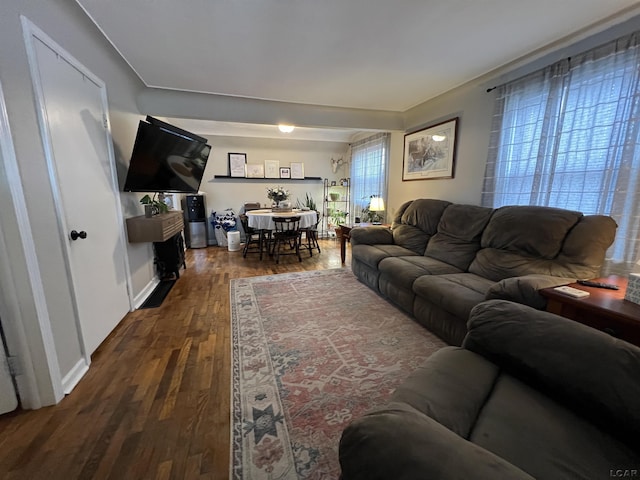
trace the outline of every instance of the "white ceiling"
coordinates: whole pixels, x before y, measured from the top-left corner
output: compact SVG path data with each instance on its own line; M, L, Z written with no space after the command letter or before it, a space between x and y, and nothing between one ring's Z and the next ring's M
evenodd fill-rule
M149 87L323 106L402 112L467 82L507 65L539 55L597 32L637 14L640 6L637 0L245 0L76 0L143 82ZM283 134L274 126L176 118L163 118L168 122L198 134L344 142L351 142L362 131L322 128L296 128L293 133Z
M147 86L171 89L308 104L401 112L497 68L598 25L603 25L640 4L636 0L110 0L76 0Z

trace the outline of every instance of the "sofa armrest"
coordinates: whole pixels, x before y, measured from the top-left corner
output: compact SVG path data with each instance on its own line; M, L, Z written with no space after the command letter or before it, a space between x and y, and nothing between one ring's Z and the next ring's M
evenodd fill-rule
M496 283L486 292L485 300L495 299L511 301L532 307L540 310L545 309L547 300L537 292L541 289L563 285L575 282L575 278L558 277L548 275L533 274L529 275L507 278Z
M484 449L466 440L429 417L401 403L391 403L385 408L360 418L347 427L343 433L339 448L339 456L343 480L355 480L476 479L480 480L511 479L532 479L532 477L507 461Z
M394 243L392 231L388 227L378 226L371 226L367 227L361 227L352 229L350 233L350 240L352 245L363 244L375 245L376 244L392 244Z

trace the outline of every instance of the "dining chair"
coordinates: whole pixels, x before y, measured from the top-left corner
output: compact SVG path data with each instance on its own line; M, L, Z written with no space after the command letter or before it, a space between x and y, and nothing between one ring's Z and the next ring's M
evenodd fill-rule
M317 216L317 220L315 224L309 227L300 229L303 234L304 232L306 243L306 247L312 257L313 255L313 250L317 249L319 254L321 252L320 247L318 241L318 226L321 218L320 213L316 211Z
M243 257L246 258L247 253L258 253L261 261L263 257L263 252L268 251L268 249L271 233L269 230L254 229L248 225L248 218L246 214L243 213L239 215L242 227L245 233L245 244L243 250Z
M280 255L286 255L293 254L297 255L299 261L303 261L300 254L301 232L299 228L300 216L294 216L290 217L273 217L275 228L272 235L272 253L277 264L279 260ZM284 246L285 252L281 252Z
M261 208L261 206L259 202L251 202L249 203L244 203L243 208L245 212L248 211L259 209Z

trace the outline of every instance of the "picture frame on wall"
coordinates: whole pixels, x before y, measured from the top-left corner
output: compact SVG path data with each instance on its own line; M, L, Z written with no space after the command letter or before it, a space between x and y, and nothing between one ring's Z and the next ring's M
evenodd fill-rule
M403 169L402 181L416 180L447 179L454 178L454 170L456 155L456 143L458 116L446 121L405 135L404 142Z
M294 162L290 163L291 174L291 178L294 179L303 179L305 178L304 171L304 163L300 162Z
M262 164L247 164L246 167L246 177L249 178L265 178L264 171L264 165Z
M289 167L280 167L280 178L285 179L290 179L291 177L291 168Z
M246 165L247 157L246 153L228 153L229 171L229 177L245 177L246 173Z
M279 165L279 160L265 160L265 178L280 178Z

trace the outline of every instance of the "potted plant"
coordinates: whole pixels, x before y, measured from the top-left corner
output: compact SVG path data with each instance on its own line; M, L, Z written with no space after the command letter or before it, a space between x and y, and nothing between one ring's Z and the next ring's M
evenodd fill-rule
M306 193L304 202L301 202L298 198L297 203L298 208L308 208L309 210L313 210L317 212L318 212L316 203L312 197L309 193Z
M144 195L139 202L145 206L145 216L150 217L156 214L161 213L166 213L170 210L167 204L161 201L156 199L157 193L155 193L151 198L149 194Z

